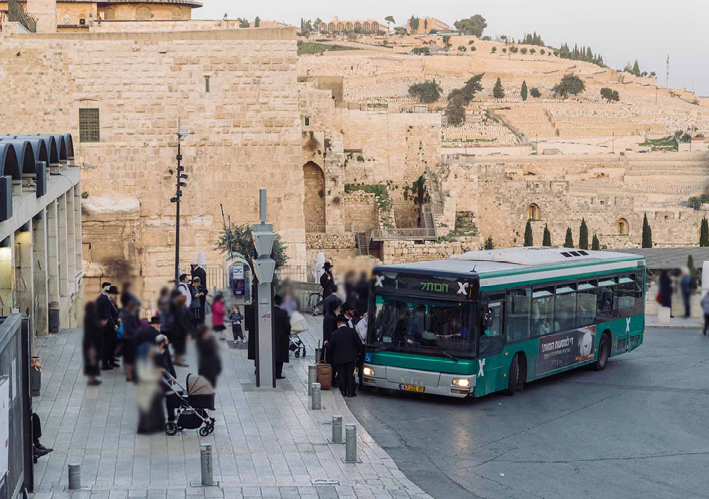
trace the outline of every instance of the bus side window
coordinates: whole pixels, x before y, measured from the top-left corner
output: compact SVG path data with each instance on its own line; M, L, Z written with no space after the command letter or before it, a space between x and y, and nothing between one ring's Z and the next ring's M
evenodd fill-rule
M554 322L554 332L569 330L575 328L576 295L575 291L576 285L573 283L559 285L556 288Z
M548 287L535 288L532 295L531 322L530 329L533 337L549 334L553 332L554 316L554 294L555 290L553 286Z
M618 311L620 317L629 317L636 314L636 284L635 273L627 276L623 276L619 278L618 295Z
M581 327L594 324L596 315L597 300L596 295L596 281L583 281L578 283L577 292L576 315L576 326Z
M512 290L507 293L505 321L506 327L506 337L508 342L522 340L530 337L529 320L531 292L530 288Z
M606 278L599 281L598 285L597 304L597 321L609 320L615 317L618 306L618 293L617 278Z

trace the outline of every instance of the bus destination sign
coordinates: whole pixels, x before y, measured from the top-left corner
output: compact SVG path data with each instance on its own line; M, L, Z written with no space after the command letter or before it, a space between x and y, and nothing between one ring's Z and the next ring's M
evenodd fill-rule
M430 276L424 276L400 273L390 273L388 272L374 276L374 285L375 291L394 291L428 295L437 295L443 297L462 299L471 299L474 295L474 287L477 287L476 282L472 280L453 277L434 278Z

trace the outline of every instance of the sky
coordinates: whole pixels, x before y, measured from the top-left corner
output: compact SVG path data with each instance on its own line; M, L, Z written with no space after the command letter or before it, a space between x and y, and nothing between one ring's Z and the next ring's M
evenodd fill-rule
M393 15L398 25L403 25L411 15L436 17L450 25L456 20L480 14L487 19L488 27L484 34L492 36L504 34L519 39L526 33L537 32L547 45L557 47L564 43L590 46L594 52L602 55L606 64L615 69L622 69L626 63L638 60L642 71L657 72L661 86L666 84L666 58L670 55L670 87L683 87L696 91L699 96L709 96L709 40L706 36L709 23L709 0L685 0L679 4L657 0L492 0L481 2L439 0L435 2L416 0L362 0L345 2L340 0L264 0L244 3L231 0L200 0L205 6L192 12L194 19L221 19L226 12L231 20L240 17L276 20L299 26L301 18L314 20L318 17L328 22L333 15L343 19L376 19L382 22L386 16Z

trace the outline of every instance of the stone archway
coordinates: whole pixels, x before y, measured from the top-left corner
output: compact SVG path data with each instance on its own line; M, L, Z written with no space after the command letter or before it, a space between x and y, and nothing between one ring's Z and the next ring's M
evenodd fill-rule
M617 234L622 235L628 235L629 233L629 225L626 219L622 218L620 218L616 223L616 230Z
M320 166L310 161L303 166L305 199L304 204L305 228L307 232L325 232L326 217L325 214L325 182L324 173Z
M541 211L539 207L536 203L531 203L527 208L527 219L530 220L541 220Z

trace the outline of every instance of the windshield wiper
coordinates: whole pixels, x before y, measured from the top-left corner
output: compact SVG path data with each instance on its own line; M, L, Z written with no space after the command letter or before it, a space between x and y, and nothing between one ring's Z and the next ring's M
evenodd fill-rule
M374 352L395 350L396 346L395 344L391 344L391 345L379 347L370 346L366 346L366 347Z
M441 353L445 354L443 355L450 359L457 363L458 363L459 359L456 357L455 357L449 353L442 349L439 349Z

